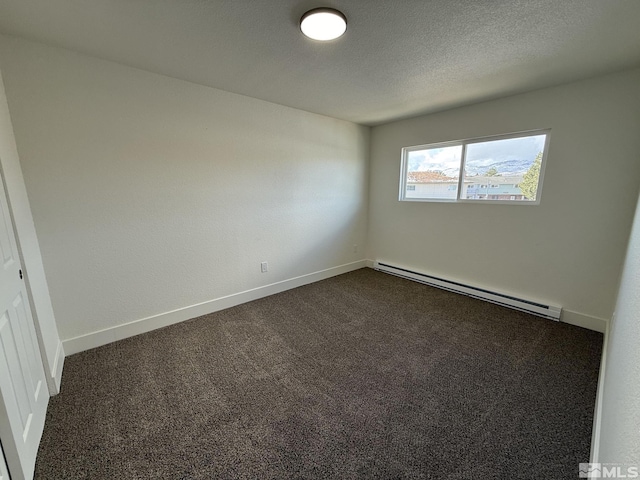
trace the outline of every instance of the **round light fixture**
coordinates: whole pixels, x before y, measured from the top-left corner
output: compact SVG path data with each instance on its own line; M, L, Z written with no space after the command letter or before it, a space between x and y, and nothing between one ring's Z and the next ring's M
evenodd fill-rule
M339 37L345 33L347 26L347 21L345 15L335 9L327 8L316 8L307 12L301 17L300 24L300 29L304 35L312 39L322 41L327 41L335 39Z

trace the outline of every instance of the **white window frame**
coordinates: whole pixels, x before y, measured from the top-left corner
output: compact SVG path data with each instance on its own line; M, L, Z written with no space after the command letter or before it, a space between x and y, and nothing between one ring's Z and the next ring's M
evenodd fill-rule
M459 140L411 146L402 148L399 195L399 201L411 202L454 203L495 204L506 205L540 205L541 195L551 133L551 129L538 129L533 130ZM476 143L524 137L546 135L544 146L535 201L520 200L474 199L466 199L460 198L463 187L466 158L466 150L468 145ZM453 146L461 146L461 161L457 192L457 198L453 199L409 198L406 195L407 171L407 160L410 152L436 148L452 147ZM487 198L490 189L487 189Z

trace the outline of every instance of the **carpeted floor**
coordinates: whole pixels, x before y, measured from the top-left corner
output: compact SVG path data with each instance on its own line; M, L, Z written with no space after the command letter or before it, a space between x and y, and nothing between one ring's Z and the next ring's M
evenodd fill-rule
M69 357L65 363L62 392L51 401L37 464L36 479L286 479L291 478L380 479L405 478L444 479L577 479L579 462L588 462L602 334L546 320L367 269L363 269Z

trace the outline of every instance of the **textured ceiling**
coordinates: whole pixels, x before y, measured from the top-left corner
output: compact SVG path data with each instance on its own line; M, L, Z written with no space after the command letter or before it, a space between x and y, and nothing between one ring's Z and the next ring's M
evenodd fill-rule
M370 125L552 85L640 65L640 0L336 0L0 0L0 31L201 84L313 112ZM344 12L349 20L346 36L325 45L308 39L299 33L297 21L305 11L318 6L333 6Z

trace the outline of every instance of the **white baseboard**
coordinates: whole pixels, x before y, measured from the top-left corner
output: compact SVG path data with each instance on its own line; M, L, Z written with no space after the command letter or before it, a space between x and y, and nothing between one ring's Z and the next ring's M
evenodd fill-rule
M288 290L362 268L367 267L367 260L362 260L308 274L208 301L152 316L62 341L67 356L150 331L231 307Z
M566 323L603 333L605 332L608 324L608 320L568 310L563 310L560 321Z
M599 463L599 454L600 440L601 424L602 408L604 389L608 344L608 340L611 324L608 322L604 333L603 346L598 380L592 432L590 458L589 463Z

